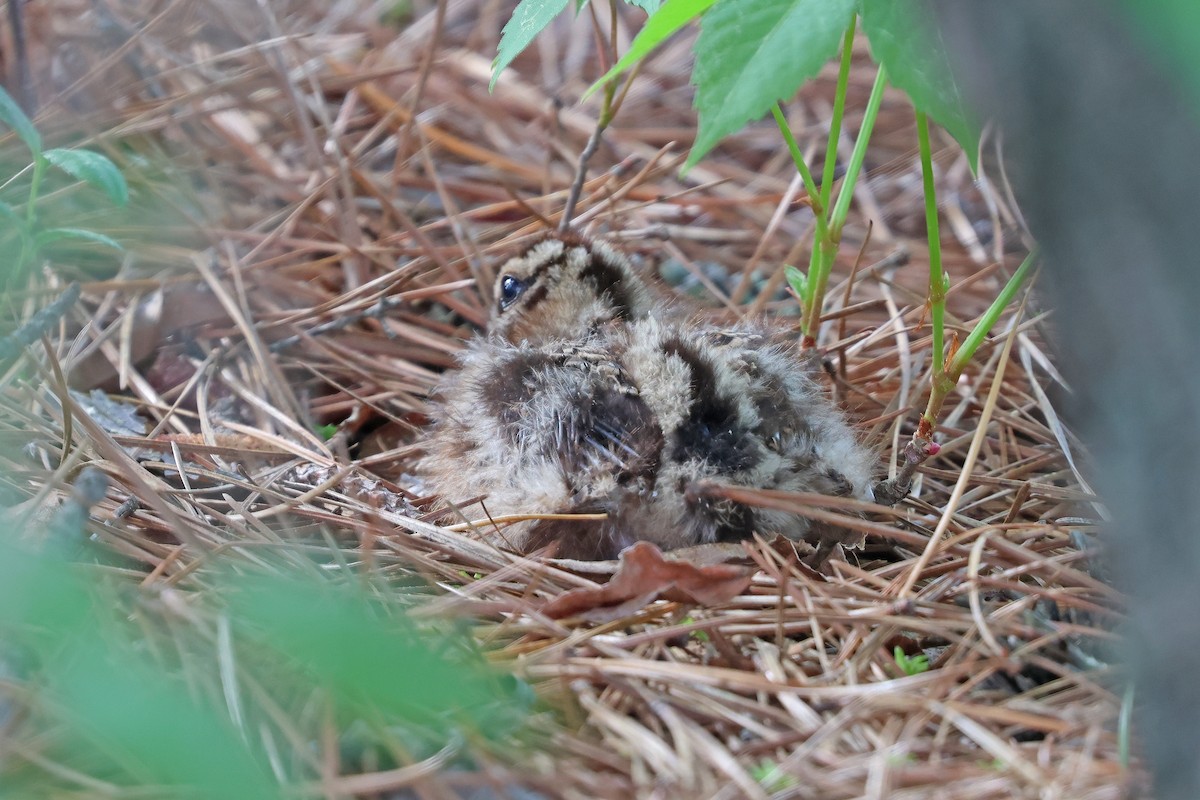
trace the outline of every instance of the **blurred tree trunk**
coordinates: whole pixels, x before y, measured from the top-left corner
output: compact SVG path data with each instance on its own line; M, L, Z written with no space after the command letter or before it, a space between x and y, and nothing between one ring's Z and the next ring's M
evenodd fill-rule
M1064 368L1078 393L1074 421L1092 448L1100 490L1115 516L1109 535L1112 569L1133 603L1125 650L1137 689L1136 731L1156 776L1156 796L1164 800L1200 798L1200 472L1200 201L1200 110L1177 78L1137 35L1120 7L1109 0L934 0L955 67L984 116L998 120L1019 200L1045 253L1044 287L1052 296Z

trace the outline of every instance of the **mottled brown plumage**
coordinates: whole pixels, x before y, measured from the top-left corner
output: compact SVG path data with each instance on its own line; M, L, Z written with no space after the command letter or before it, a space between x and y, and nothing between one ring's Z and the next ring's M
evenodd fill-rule
M798 516L711 498L694 490L701 480L757 488L813 492L871 499L870 472L875 460L828 399L793 342L768 328L745 323L729 330L691 320L672 304L656 299L623 255L602 244L550 237L505 264L495 287L496 306L487 333L470 344L457 371L447 376L438 392L434 428L424 469L437 491L450 502L482 494L492 516L522 513L603 512L604 522L531 521L504 528L494 538L524 552L554 542L561 557L609 558L633 542L646 539L665 549L778 532L796 539L829 539L833 534Z

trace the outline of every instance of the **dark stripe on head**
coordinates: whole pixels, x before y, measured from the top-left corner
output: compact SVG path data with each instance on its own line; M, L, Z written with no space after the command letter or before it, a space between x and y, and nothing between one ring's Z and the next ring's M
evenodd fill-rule
M549 292L547 281L543 280L534 286L532 290L528 292L527 297L522 305L523 309L527 311L532 309L545 299Z
M614 318L624 319L629 317L632 305L632 299L627 282L627 276L621 267L595 251L588 249L588 264L580 272L580 278L591 282L595 287L597 295L607 295L614 312Z

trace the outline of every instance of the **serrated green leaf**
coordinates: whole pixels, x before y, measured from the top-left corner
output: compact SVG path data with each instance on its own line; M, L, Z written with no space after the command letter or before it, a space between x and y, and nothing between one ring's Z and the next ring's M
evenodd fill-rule
M104 191L113 202L123 206L128 203L128 187L124 177L118 167L104 155L86 149L52 149L43 154L47 161L76 178Z
M489 92L493 90L500 74L533 40L560 13L566 8L568 0L521 0L507 24L503 28L496 57L493 63L493 74L489 87Z
M69 239L84 240L104 245L117 250L124 250L120 243L110 237L91 230L71 228L51 228L39 232L34 238L34 243L39 249L53 243Z
M655 14L663 4L662 0L626 0L627 3L643 9L650 15Z
M979 124L969 110L951 69L935 18L932 5L928 0L861 0L862 27L868 39L873 58L886 67L890 82L907 93L916 109L930 116L951 134L967 154L972 170L976 170L980 135Z
M630 48L612 68L584 92L583 99L585 99L610 80L631 67L650 53L660 44L681 28L704 13L716 0L667 0L657 12L652 13L631 44Z
M836 52L854 11L856 0L721 0L704 16L695 49L696 59L692 80L697 88L695 105L699 113L699 131L686 166L694 165L725 136L740 129L745 123L763 117L777 101L789 99L804 81L814 76Z
M41 153L42 146L41 137L32 122L19 105L4 89L0 86L0 121L12 128L25 143L32 153L36 156Z

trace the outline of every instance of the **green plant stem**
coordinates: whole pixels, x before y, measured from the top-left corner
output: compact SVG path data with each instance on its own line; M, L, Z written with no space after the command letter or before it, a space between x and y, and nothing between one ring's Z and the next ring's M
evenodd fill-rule
M19 253L16 262L5 271L0 278L0 291L5 291L11 289L17 277L23 275L26 266L33 256L34 248L32 241L32 237L26 229L22 229L19 233L20 242Z
M35 154L29 194L28 204L26 208L26 228L32 231L36 223L36 206L40 191L40 186L44 172L49 162L40 154Z
M940 245L940 233L935 184L932 163L932 155L927 116L918 110L916 120L922 173L929 258L929 287L928 300L931 320L932 338L933 382L937 384L945 369L944 330L944 319L947 283L943 273Z
M617 94L615 99L608 114L609 122L617 116L632 85L640 73L646 61L639 61L627 73L619 94Z
M1132 717L1135 694L1135 687L1132 682L1127 685L1122 695L1122 700L1119 712L1117 732L1119 762L1123 769L1129 770L1130 762Z
M950 362L947 368L947 373L956 383L958 378L1004 310L1012 300L1040 254L1036 248L1029 253L979 320Z
M821 202L820 193L788 124L780 103L777 102L772 108L772 112L780 132L786 143L798 172L801 176L808 194L811 207L817 218L817 236L823 236L824 230L824 206Z
M815 288L813 278L820 273L821 245L828 237L817 238L810 254L810 260L807 275L807 293L804 299L802 326L803 338L802 347L812 347L816 345L816 338L819 321L812 310L814 306L821 307L821 303L814 303L814 294Z
M938 416L945 399L955 387L965 368L989 332L1013 298L1035 262L1038 254L1035 248L1024 260L983 315L979 318L971 332L938 376L936 368L926 409L922 416L915 438L930 439L935 429Z
M933 441L937 418L945 399L955 386L965 367L1024 281L1037 257L1036 248L1025 259L984 314L977 322L968 338L949 361L944 371L931 382L929 401L913 435L902 451L902 462L895 478L882 481L874 487L876 501L891 506L907 495L917 468L939 449Z
M887 83L887 72L884 66L880 64L876 77L864 114L863 120L836 203L829 221L829 227L835 242L840 241L841 231L847 217L857 178L865 159L868 144L882 100L883 91Z
M813 252L809 275L810 297L804 320L805 346L815 346L830 272L838 250L838 244L828 232L827 235L818 240Z
M23 275L26 266L35 257L37 249L34 238L37 221L36 210L43 174L50 163L39 153L34 153L29 193L25 213L25 220L19 232L20 243L18 257L9 274L4 275L0 285L4 288L11 288L9 285L16 276Z
M840 243L842 229L847 218L855 184L864 161L868 143L876 120L887 78L886 69L880 64L864 114L863 121L836 202L826 221L824 236L819 236L810 265L809 278L810 295L804 311L803 328L803 346L815 345L829 277ZM826 155L827 159L835 157L836 149ZM836 141L831 140L831 147L836 148Z
M777 102L771 109L797 169L803 180L815 218L816 231L815 236L816 243L810 255L810 262L807 277L816 274L820 248L820 243L825 242L829 239L825 215L826 209L814 180L788 124L781 105ZM805 347L815 342L815 332L809 322L813 318L810 313L813 296L813 284L808 280L806 290L800 298L801 305L804 310L804 320Z
M853 15L844 37L836 91L826 151L826 158L823 169L820 189L822 208L828 208L831 199L837 160L836 156L844 113L848 83L848 79L852 58L854 35L856 31L857 15Z

